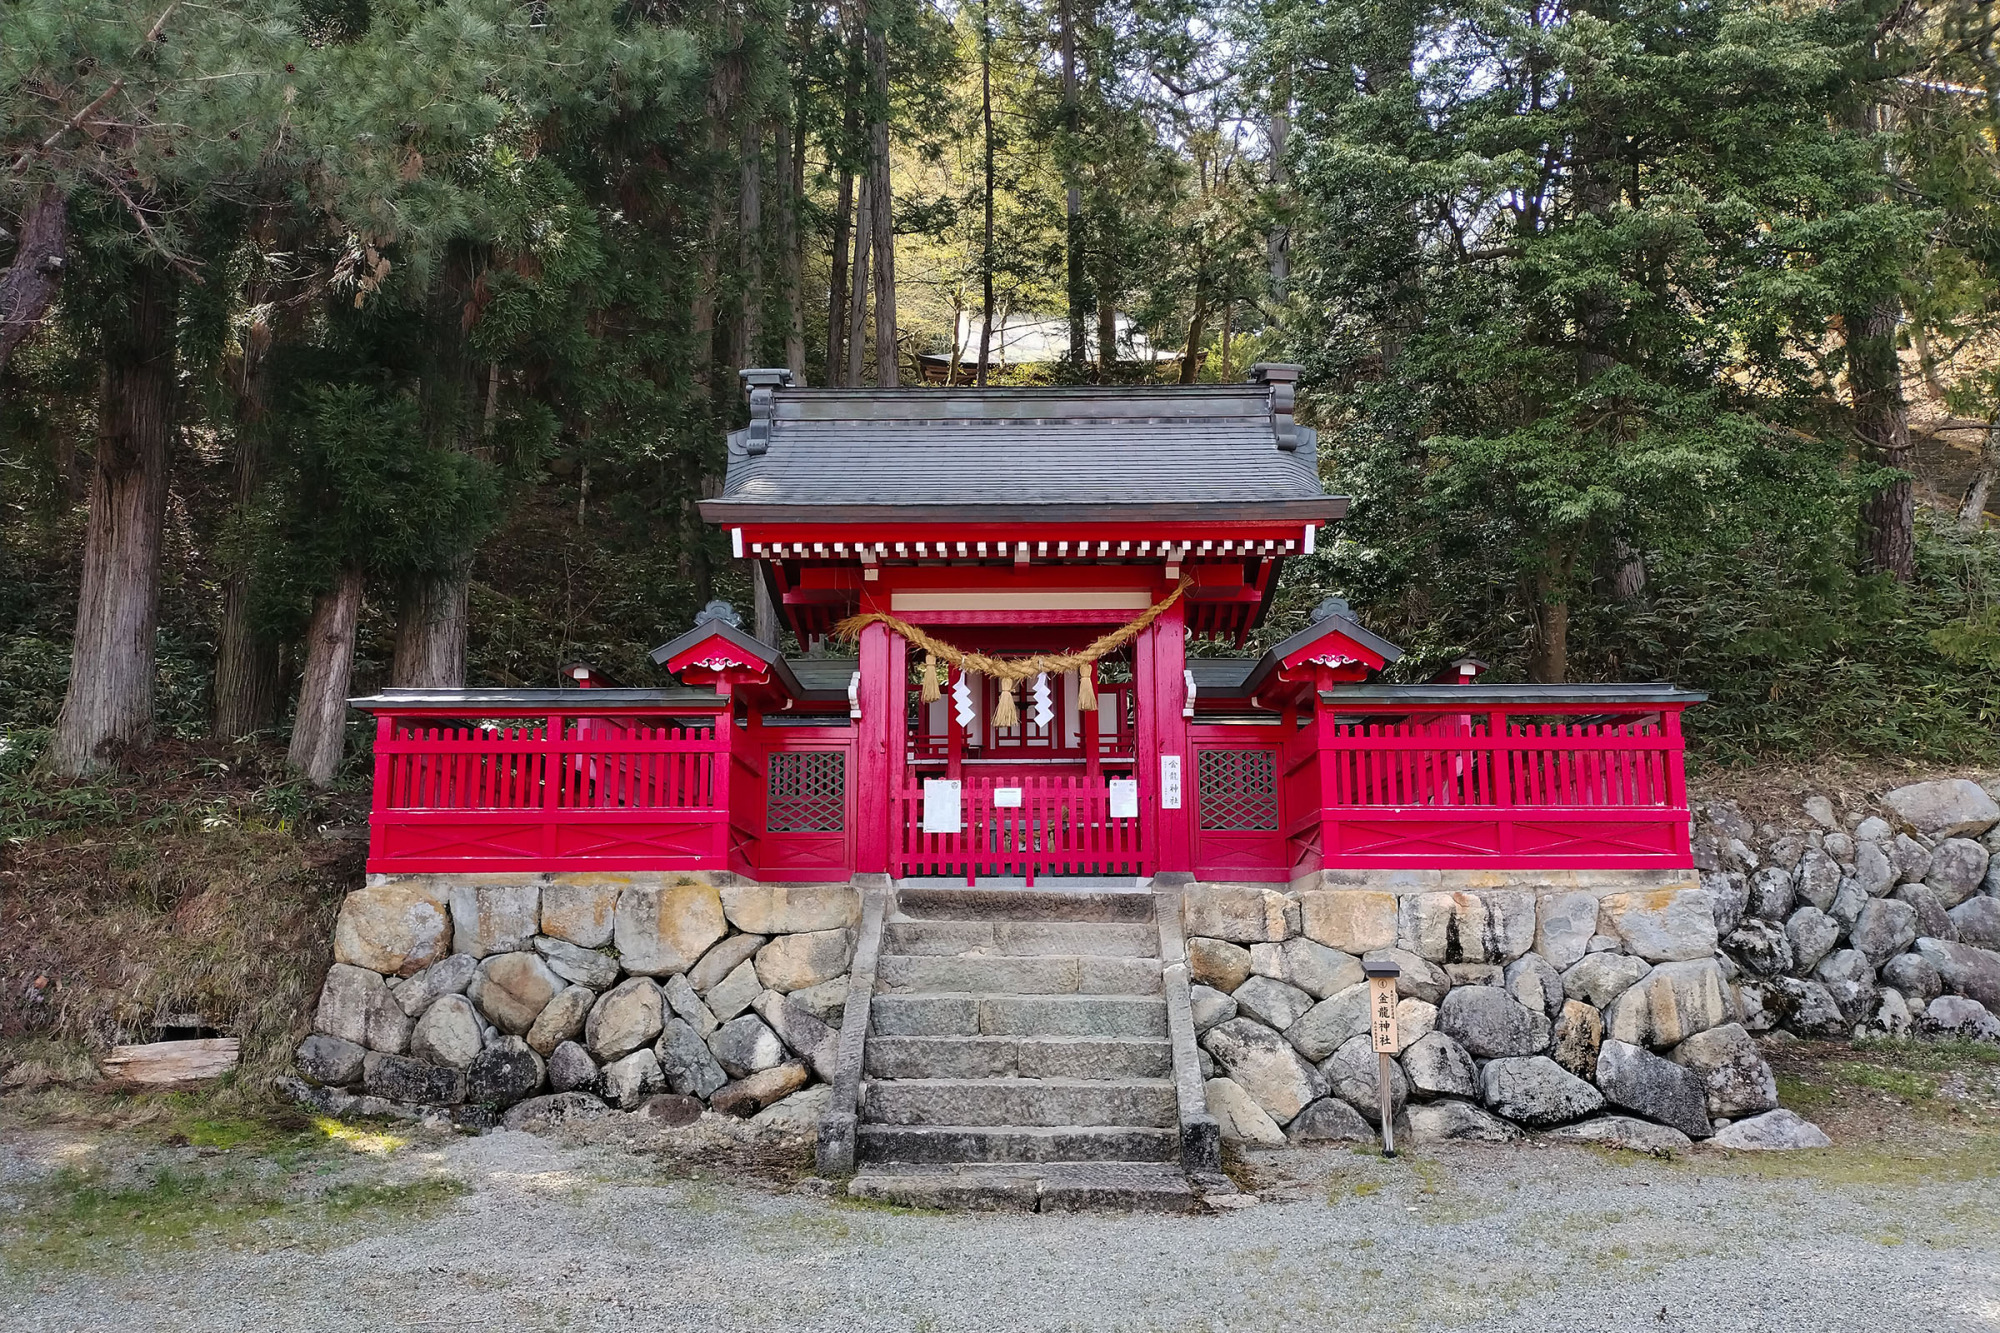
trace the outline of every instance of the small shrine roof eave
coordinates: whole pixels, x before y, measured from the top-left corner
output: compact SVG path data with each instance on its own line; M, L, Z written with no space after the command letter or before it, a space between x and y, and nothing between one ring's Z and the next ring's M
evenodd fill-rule
M750 634L723 621L709 621L695 626L651 651L649 657L655 664L664 666L670 660L710 638L722 638L733 646L763 662L771 674L772 683L786 696L800 702L845 703L847 698L844 682L837 688L809 685L801 681L790 660L784 657L777 648Z
M994 523L1027 524L1214 523L1327 524L1346 516L1349 497L1328 495L1314 498L1243 500L1092 502L1034 501L934 501L921 499L867 503L760 500L731 497L698 502L703 520L722 526L768 524L939 524Z
M1266 688L1272 676L1281 669L1285 659L1329 635L1340 635L1382 657L1385 666L1402 658L1400 647L1368 630L1350 617L1328 616L1287 637L1255 659L1189 659L1189 669L1195 671L1202 694L1214 699L1250 700Z

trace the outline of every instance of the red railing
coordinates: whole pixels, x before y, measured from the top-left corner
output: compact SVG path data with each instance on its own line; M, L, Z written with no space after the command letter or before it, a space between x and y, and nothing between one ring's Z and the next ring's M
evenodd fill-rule
M369 870L374 873L511 870L728 868L733 858L729 829L729 736L716 727L716 713L606 715L577 709L528 718L440 721L435 712L378 713Z
M1404 704L1382 721L1322 718L1317 724L1318 856L1325 866L1459 868L1496 867L1631 868L1691 865L1682 742L1678 707L1602 720L1601 705L1590 720L1561 721L1563 710L1536 706L1531 722L1497 707L1471 714L1444 705L1414 709Z
M1109 789L1105 778L1080 775L965 776L961 790L962 832L952 834L923 832L923 789L920 780L904 785L892 803L891 855L894 873L905 876L1022 877L1031 885L1038 874L1139 876L1151 873L1152 866L1142 842L1140 819L1111 816ZM1019 791L1019 806L998 805L997 791Z

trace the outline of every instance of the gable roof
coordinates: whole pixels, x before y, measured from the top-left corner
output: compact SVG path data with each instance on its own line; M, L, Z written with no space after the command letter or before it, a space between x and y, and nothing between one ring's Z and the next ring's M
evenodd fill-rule
M1252 385L874 390L763 388L753 390L753 423L730 436L723 494L700 505L704 517L713 522L902 520L961 521L985 518L1246 518L1328 522L1344 513L1346 501L1326 494L1318 478L1315 432L1291 423L1289 383Z

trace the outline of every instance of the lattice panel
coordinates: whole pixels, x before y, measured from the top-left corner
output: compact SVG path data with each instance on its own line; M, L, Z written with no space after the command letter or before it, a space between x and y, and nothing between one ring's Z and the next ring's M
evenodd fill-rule
M1265 749L1197 751L1200 828L1205 831L1276 831L1279 823L1275 752Z
M769 754L766 831L773 833L841 832L844 828L845 796L845 751L824 750L820 751L780 751Z

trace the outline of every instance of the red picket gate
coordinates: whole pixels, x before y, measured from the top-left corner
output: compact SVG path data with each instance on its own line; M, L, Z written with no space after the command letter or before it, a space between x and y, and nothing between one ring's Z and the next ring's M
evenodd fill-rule
M1039 873L1072 876L1142 876L1152 872L1137 817L1112 817L1108 784L1104 777L1083 775L967 775L961 783L962 832L954 834L923 832L923 788L920 780L907 779L892 803L891 853L896 873L905 876L964 876L969 883L980 877L1023 877L1031 885ZM1011 789L1020 792L1019 806L998 805L995 793Z

